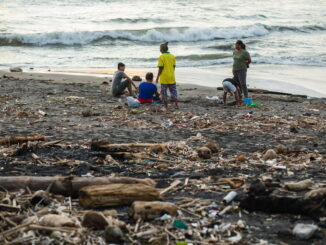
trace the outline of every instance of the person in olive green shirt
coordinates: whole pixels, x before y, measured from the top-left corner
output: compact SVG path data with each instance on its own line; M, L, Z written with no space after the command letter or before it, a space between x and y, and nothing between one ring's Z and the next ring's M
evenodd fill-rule
M251 58L249 53L246 49L246 45L240 40L238 40L235 45L235 49L233 53L233 61L234 59L233 66L233 74L235 79L240 83L242 92L243 93L245 98L248 98L248 91L246 83L247 69L248 68L250 63L251 63Z

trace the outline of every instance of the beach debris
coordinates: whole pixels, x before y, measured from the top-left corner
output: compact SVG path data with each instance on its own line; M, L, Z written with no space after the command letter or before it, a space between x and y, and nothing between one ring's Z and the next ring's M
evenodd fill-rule
M44 190L37 190L33 195L30 201L32 205L49 205L51 201L49 194L49 192Z
M124 241L125 240L124 235L124 234L120 228L116 226L107 226L105 229L104 233L104 237L106 242L111 244L112 243L120 243Z
M284 187L289 190L292 191L301 191L306 190L314 185L314 182L312 180L308 179L297 182L292 182L294 181L284 183Z
M323 188L318 188L310 191L305 194L304 197L306 199L321 199L326 197L326 187L321 187Z
M263 157L265 160L271 160L277 158L277 153L272 149L267 150L264 154Z
M293 232L294 235L301 239L307 240L307 239L311 238L316 231L317 231L318 227L318 226L311 224L307 224L299 223L295 225L292 232Z
M0 177L0 185L4 188L9 191L16 191L22 189L29 188L31 191L46 190L54 194L60 194L64 196L72 196L77 197L80 189L87 186L96 185L115 184L119 183L130 184L138 184L147 185L151 187L155 186L155 182L151 179L145 178L144 179L127 177L79 177L47 176L11 176L7 177Z
M141 184L111 184L107 185L95 185L83 187L79 192L79 202L83 208L89 208L106 207L124 205L129 205L136 201L152 201L161 200L162 198L158 189L147 185Z
M12 67L8 70L10 70L10 72L23 72L22 68L18 67Z
M197 152L199 157L205 159L210 159L211 157L212 152L208 147L204 146L199 148L198 147Z
M248 160L248 158L243 154L238 154L236 158L236 162L240 162L241 163L249 161Z
M40 218L40 224L45 226L56 227L72 227L76 226L76 223L72 219L67 216L63 214L46 214Z
M2 139L0 139L0 145L5 145L20 144L25 143L29 141L44 141L45 139L46 138L42 135L36 134L32 134L34 135L24 136L15 136Z
M228 203L232 202L237 195L237 192L233 191L229 192L223 199L223 203L225 204L229 204Z
M152 202L134 201L131 207L131 214L134 219L137 220L140 218L144 220L148 220L158 218L165 214L168 214L172 216L176 216L178 213L178 209L176 205L172 203L166 202L160 202L158 201Z
M82 224L83 227L91 228L95 230L104 230L107 225L109 224L108 222L102 213L94 211L89 211L84 214L81 225Z
M212 153L218 153L220 149L220 147L217 143L210 141L206 143L203 147L206 147L211 150Z
M281 144L280 144L276 146L275 150L277 154L287 154L289 151L289 149L285 146Z

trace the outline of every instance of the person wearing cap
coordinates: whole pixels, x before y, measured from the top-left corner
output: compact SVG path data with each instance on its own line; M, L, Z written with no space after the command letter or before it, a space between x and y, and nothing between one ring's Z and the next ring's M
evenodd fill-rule
M167 42L160 45L160 49L161 55L159 56L158 63L158 74L156 78L156 83L160 82L161 86L161 97L164 104L165 109L168 110L168 100L167 91L169 88L171 100L175 103L175 108L178 109L178 98L177 100L178 95L176 86L175 71L176 61L175 56L168 52L168 42Z
M157 91L157 86L151 82L153 82L153 73L149 72L145 75L146 81L140 83L139 86L139 93L138 98L137 98L140 103L152 103L154 99L159 97L159 93Z
M228 92L230 95L235 97L236 103L238 105L240 105L240 101L241 91L239 82L236 79L232 78L225 78L222 83L224 92L223 97L223 102L225 106L226 104L226 100Z

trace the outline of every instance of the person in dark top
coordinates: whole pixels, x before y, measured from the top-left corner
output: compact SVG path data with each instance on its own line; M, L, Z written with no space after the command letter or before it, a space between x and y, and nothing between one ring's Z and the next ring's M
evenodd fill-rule
M149 103L153 102L154 94L157 98L159 97L159 93L157 91L157 87L154 83L153 85L153 73L149 72L146 75L146 82L144 82L140 83L139 88L139 94L138 98L137 98L140 103Z
M225 106L226 104L227 93L231 94L230 95L235 97L236 103L238 105L240 105L240 99L241 93L240 84L236 79L232 78L225 78L222 83L224 92L223 97L223 102Z
M125 74L125 64L121 63L118 63L118 69L115 73L113 77L112 90L112 92L113 96L117 97L122 95L125 93L125 89L127 88L130 96L133 96L134 94L132 90L132 84L136 90L137 91L138 89L130 77Z

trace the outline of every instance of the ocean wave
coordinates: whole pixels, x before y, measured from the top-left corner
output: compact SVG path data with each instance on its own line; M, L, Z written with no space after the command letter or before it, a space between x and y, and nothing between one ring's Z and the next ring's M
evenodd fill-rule
M38 46L51 45L83 45L106 40L123 40L138 41L148 43L157 43L165 41L184 42L192 42L207 41L219 39L236 39L252 37L265 36L272 32L292 31L295 32L321 31L326 30L325 26L309 25L300 27L284 26L270 26L259 24L254 24L256 25L228 28L198 28L186 27L164 28L158 28L135 30L119 30L97 31L69 32L55 32L47 33L25 34L0 34L0 45L34 45Z
M38 46L51 45L83 45L107 39L113 40L120 39L145 42L150 43L156 43L165 41L186 42L209 41L209 40L222 39L241 38L266 35L270 32L262 25L256 24L258 25L232 28L190 28L186 27L166 28L159 28L136 30L112 30L108 31L76 32L56 32L48 33L0 35L0 45L34 45Z
M109 19L108 21L112 22L121 23L144 23L148 22L157 23L169 22L170 21L166 19L156 18L117 18L113 19Z

